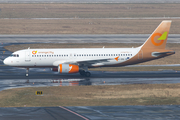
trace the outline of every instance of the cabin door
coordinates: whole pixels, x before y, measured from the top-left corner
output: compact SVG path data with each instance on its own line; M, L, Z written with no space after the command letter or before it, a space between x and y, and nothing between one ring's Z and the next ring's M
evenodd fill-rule
M27 51L25 53L25 61L28 62L30 61L30 53L31 52Z

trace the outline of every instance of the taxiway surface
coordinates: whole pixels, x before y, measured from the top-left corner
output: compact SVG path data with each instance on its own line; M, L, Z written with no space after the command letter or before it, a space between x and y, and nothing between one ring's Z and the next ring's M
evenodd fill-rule
M170 0L172 1L166 0L145 0L147 1L139 0L132 0L134 1L130 0L0 0L0 3L179 3L179 0Z
M178 120L180 116L180 106L174 105L167 105L165 106L90 106L92 107L88 106L66 107L61 107L63 106L55 107L27 107L19 108L0 108L0 116L1 120L21 120L19 119L28 120L32 119L35 120Z
M56 35L0 35L0 43L35 43L40 42L47 43L51 42L52 43L144 43L148 38L150 34L110 34L106 35L102 34L96 35L86 34L88 35L80 34L81 35L73 34L60 34ZM170 34L168 37L168 43L180 43L180 34Z

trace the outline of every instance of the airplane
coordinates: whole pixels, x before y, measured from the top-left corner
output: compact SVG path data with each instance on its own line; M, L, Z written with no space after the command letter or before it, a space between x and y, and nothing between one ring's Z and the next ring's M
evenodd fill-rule
M44 67L52 68L52 71L57 71L60 73L65 73L69 74L74 73L80 73L80 75L87 77L91 77L91 73L88 70L88 68L105 67L118 67L140 63L152 60L157 59L174 54L175 54L175 51L171 50L167 50L165 49L168 36L171 24L171 21L167 20L163 20L160 24L144 43L140 46L135 48L84 48L59 49L30 49L30 48L22 50L17 51L13 53L3 61L5 65L7 65L15 67L21 67L26 68L26 76L28 76L29 72L29 68L46 68Z

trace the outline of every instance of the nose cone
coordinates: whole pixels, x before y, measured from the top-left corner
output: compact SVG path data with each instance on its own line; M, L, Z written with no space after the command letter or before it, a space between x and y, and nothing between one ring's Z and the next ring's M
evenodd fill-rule
M8 65L8 59L7 58L2 62L6 65Z

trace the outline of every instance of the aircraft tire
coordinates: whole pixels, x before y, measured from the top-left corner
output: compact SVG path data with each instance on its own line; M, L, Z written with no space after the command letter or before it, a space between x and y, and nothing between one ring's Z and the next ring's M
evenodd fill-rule
M80 73L79 71L80 75L85 76L85 71L80 71Z
M91 73L89 72L85 72L85 76L88 77L92 76L91 75Z

